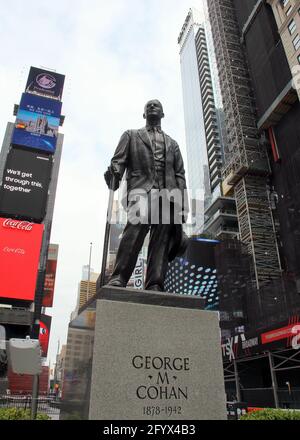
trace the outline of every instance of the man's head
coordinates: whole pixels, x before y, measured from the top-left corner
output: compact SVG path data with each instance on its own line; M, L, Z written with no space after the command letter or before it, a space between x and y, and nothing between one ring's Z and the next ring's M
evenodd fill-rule
M143 115L144 119L145 119L150 122L157 122L161 120L164 116L163 108L162 105L159 100L155 99L147 102L144 109L144 113Z

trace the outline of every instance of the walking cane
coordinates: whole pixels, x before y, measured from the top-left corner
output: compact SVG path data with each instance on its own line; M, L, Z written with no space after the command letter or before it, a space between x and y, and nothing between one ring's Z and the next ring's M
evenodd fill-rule
M114 198L115 178L115 177L112 173L112 176L109 187L109 199L107 213L106 224L103 249L102 264L100 279L100 288L104 286L105 282L105 275L107 260L108 250L110 231L111 222L113 205Z

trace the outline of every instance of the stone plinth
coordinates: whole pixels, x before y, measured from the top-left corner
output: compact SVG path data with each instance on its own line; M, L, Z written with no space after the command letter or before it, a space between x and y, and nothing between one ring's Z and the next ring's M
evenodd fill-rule
M104 287L97 305L90 406L90 419L111 420L168 420L183 419L187 420L226 419L226 405L220 339L219 321L217 312L202 311L203 301L198 298L178 295Z

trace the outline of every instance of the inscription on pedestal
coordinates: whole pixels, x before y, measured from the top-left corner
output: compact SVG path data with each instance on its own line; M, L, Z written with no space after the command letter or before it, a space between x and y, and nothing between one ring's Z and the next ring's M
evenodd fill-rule
M180 357L154 356L156 357L137 355L132 358L132 365L134 369L143 371L145 375L145 379L144 383L138 385L135 392L136 397L140 401L142 408L142 416L164 415L170 417L175 414L182 415L184 410L184 402L189 399L189 391L188 386L184 384L186 377L186 373L190 371L190 357Z
M226 409L218 317L216 313L192 309L114 301L100 300L97 306L90 412L90 419L169 420L226 419Z
M132 358L132 365L135 370L142 370L145 374L145 382L137 386L135 393L136 397L141 401L142 407L142 414L145 416L159 415L163 414L169 417L173 414L181 415L183 412L184 401L188 400L189 396L188 386L184 384L185 377L184 373L190 372L190 358L172 357L164 356L145 356L137 355ZM147 402L147 407L144 403Z

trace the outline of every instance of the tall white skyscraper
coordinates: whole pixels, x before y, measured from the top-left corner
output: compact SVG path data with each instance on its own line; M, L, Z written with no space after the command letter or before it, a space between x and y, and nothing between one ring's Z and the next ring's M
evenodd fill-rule
M192 216L192 221L195 225L194 229L194 233L198 233L203 231L204 221L204 213L205 199L210 198L210 187L207 181L208 174L204 171L208 169L208 161L206 141L205 125L201 92L199 72L199 57L197 53L196 37L200 28L204 29L204 14L193 8L190 9L178 38L178 43L180 47L180 58L184 112L187 156L189 193L192 200L191 206Z
M223 112L217 67L210 26L205 14L205 10L201 13L192 7L189 11L178 39L180 47L180 56L184 110L186 135L187 157L192 214L192 234L198 234L204 231L217 235L227 221L220 217L215 209L210 208L218 198L222 199L221 207L230 202L230 213L235 201L223 201L221 186L221 170L224 163L226 142L222 131ZM210 228L212 220L214 228ZM230 228L235 230L230 223Z
M183 26L178 39L178 43L180 47L180 56L182 85L185 125L186 141L188 164L189 186L190 190L204 190L204 177L203 166L207 164L207 157L205 141L205 132L203 116L201 93L195 39L197 32L201 25L203 18L200 13L194 9L190 9Z

